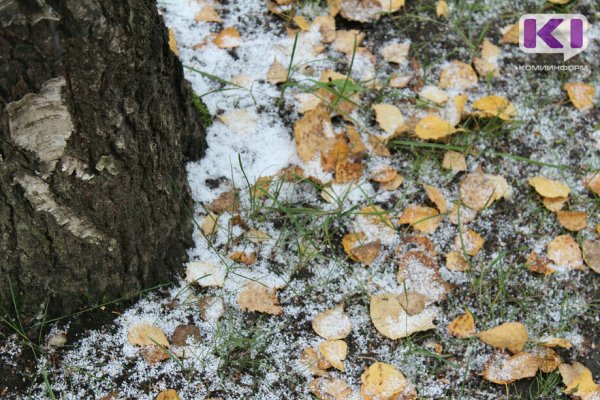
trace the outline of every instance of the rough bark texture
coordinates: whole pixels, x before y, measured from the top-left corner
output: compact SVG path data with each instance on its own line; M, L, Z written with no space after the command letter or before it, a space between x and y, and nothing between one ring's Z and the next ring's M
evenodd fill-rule
M81 305L112 299L167 281L179 270L191 243L192 221L192 203L186 177L185 160L201 157L205 144L200 117L191 100L191 91L183 77L182 66L169 48L168 35L153 0L0 0L0 299L5 307L10 303L9 277L25 316L35 316L49 302L50 314L66 313Z

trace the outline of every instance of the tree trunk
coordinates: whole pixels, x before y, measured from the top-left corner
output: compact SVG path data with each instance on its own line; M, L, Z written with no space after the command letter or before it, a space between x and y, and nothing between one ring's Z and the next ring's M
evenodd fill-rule
M185 160L200 158L205 146L201 117L193 105L191 89L184 79L181 64L169 48L168 35L153 0L0 0L0 215L0 299L4 308L11 307L13 287L23 315L34 316L47 307L51 315L67 313L80 306L112 299L170 280L186 258L186 250L191 244L192 222L192 202L186 177Z

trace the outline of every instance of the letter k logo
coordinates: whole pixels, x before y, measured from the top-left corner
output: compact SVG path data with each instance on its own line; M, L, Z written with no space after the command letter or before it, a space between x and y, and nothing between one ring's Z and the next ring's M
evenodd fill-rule
M551 33L565 20L561 18L551 18L537 31L536 19L530 18L524 19L524 46L527 48L536 48L537 43L536 42L538 35L551 49L560 49L564 46Z

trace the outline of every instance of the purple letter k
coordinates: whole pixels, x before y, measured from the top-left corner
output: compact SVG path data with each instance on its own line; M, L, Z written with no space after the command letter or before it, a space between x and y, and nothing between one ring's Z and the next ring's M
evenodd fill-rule
M524 20L524 48L536 48L536 36L539 36L551 49L563 48L563 45L551 34L563 21L563 19L553 18L549 20L538 32L536 28L536 20L528 18Z

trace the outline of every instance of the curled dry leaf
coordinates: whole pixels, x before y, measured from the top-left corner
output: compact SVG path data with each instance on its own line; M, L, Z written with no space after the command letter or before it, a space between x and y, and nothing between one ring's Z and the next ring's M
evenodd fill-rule
M538 348L535 352L538 358L538 366L541 371L545 373L549 373L554 371L558 368L561 363L560 357L553 349L549 348Z
M367 153L367 148L363 141L361 136L359 132L352 126L347 126L346 133L349 142L350 152L351 155L363 155Z
M282 83L287 81L288 72L287 68L276 59L274 59L272 64L267 72L267 81L272 84Z
M469 337L474 335L475 331L475 322L473 316L470 311L465 309L465 313L460 315L451 321L448 326L448 330L451 335L458 337Z
M299 156L302 161L307 162L313 160L324 146L328 138L327 132L331 130L331 120L326 106L322 104L314 109L306 112L304 116L295 123L294 128L294 132L296 147Z
M585 240L582 245L584 257L586 264L596 273L600 274L600 238L595 240Z
M420 293L424 295L431 301L440 301L444 299L451 288L450 284L443 279L440 274L438 265L434 255L420 250L413 250L400 254L396 254L398 267L397 278L398 283L408 290ZM396 253L402 252L397 248Z
M379 294L371 297L370 308L370 316L374 326L382 335L392 339L399 339L420 331L424 331L436 328L433 322L437 315L435 308L427 308L411 317L401 305L400 298L401 294Z
M270 240L271 238L268 234L260 230L252 228L253 229L248 230L244 235L246 239L253 243L257 244Z
M346 382L340 379L320 377L314 380L310 384L310 390L319 400L349 400L352 398L353 390Z
M512 356L502 353L497 353L493 354L484 367L483 374L484 379L494 383L506 385L520 379L529 378L535 376L538 370L540 361L538 356L530 353L522 352Z
M456 236L454 245L454 249L458 251L462 251L471 256L476 256L482 247L484 243L483 237L476 232L468 228L463 227L462 234L460 233Z
M427 194L430 201L434 203L441 214L446 213L447 209L447 201L444 195L436 188L432 186L428 185L424 185Z
M472 67L468 64L455 60L448 64L441 72L439 82L439 87L443 89L453 88L454 89L467 89L476 86L478 82L478 77Z
M398 174L394 179L388 182L381 183L379 186L380 190L392 191L397 189L402 185L404 181L404 177L402 175Z
M438 0L436 4L436 15L439 17L447 17L449 13L448 3L444 0Z
M172 389L168 389L163 391L158 394L155 400L180 400L180 398L177 393L176 390Z
M216 214L221 214L225 212L232 212L236 211L239 207L239 201L235 190L229 190L222 193L214 200L206 206L209 211Z
M339 51L345 54L353 54L355 47L355 43L357 49L361 44L365 37L364 33L357 30L337 30L335 39L332 43L333 50Z
M529 184L534 187L538 194L546 198L566 198L569 194L570 191L568 187L562 183L558 181L549 179L541 176L537 176L529 179Z
M587 213L584 211L564 211L560 210L556 212L559 223L566 229L573 232L579 231L583 229L587 226Z
M398 174L395 168L390 165L385 165L380 167L371 174L370 179L374 181L379 183L383 183L388 182L396 178Z
M236 262L250 266L256 263L257 259L256 252L251 252L237 251L229 254L228 257L232 260Z
M482 117L497 117L503 120L508 121L512 120L513 117L517 115L516 110L512 103L502 96L493 95L491 96L487 96L477 99L473 104L473 108L481 112L476 114Z
M457 132L457 129L448 122L436 114L429 114L420 120L419 120L415 128L415 133L418 138L425 140L435 140L444 138Z
M248 282L240 291L237 298L238 304L242 310L253 312L260 312L275 315L279 315L282 313L282 309L279 305L277 294L277 289L268 287L262 284L255 282Z
M319 350L322 356L335 368L341 371L344 371L344 367L343 362L347 355L347 344L342 340L327 340L319 343Z
M310 371L312 375L317 376L327 376L327 369L331 368L331 365L318 351L311 347L304 349L301 355L299 361Z
M154 346L159 345L167 348L170 346L166 336L162 330L157 326L147 322L141 322L131 326L128 331L128 340L130 344L137 346Z
M236 28L232 27L227 27L217 34L212 42L220 48L225 49L235 48L241 46L242 40L240 34Z
M572 343L566 339L562 338L554 337L546 337L541 339L540 338L539 344L545 347L552 348L559 347L568 349L572 347L573 347Z
M408 56L410 45L409 41L402 43L395 43L386 45L382 50L382 54L385 61L392 63L401 64L405 62Z
M564 363L559 365L559 371L566 387L564 391L566 393L584 399L588 398L591 400L595 400L595 398L590 396L600 392L598 385L593 380L592 372L582 364L578 362L574 362L571 364Z
M343 339L349 335L352 329L352 326L349 317L344 313L342 304L335 307L324 311L320 313L313 319L312 324L313 330L320 336L328 340Z
M185 281L190 284L197 284L204 287L213 286L222 287L224 283L226 272L224 267L216 266L210 263L201 261L192 261L187 264Z
M592 108L594 103L595 95L595 88L593 85L584 83L576 82L569 82L564 84L564 88L567 92L569 98L573 104L578 110L583 111Z
M377 121L381 129L385 131L389 135L393 135L397 132L401 130L405 127L404 119L401 112L397 107L390 104L386 104L380 103L372 106L372 108L375 112Z
M435 247L433 243L428 237L418 234L409 235L402 237L401 241L396 251L397 254L401 254L406 251L411 250L417 250L422 251L426 253L431 257L435 257L436 255Z
M513 353L517 353L521 351L528 339L527 328L522 323L514 322L506 323L477 334L478 338L483 342L493 347L500 349L506 349Z
M551 262L546 257L542 257L535 253L536 252L531 252L528 256L526 261L528 269L533 272L539 274L550 275L556 271L550 267Z
M304 16L300 15L295 15L292 20L296 25L296 26L302 30L305 31L309 29L311 25L309 21Z
M442 167L445 169L451 170L455 172L465 171L467 168L466 160L463 154L455 151L447 151L444 156L442 163Z
M441 219L437 210L433 208L429 207L415 205L411 205L404 210L398 222L400 224L410 224L415 229L424 233L433 233L439 225Z
M560 235L553 239L547 246L547 258L554 262L559 268L576 269L583 269L583 259L580 247L571 235Z
M360 393L363 400L393 400L400 399L402 394L408 389L412 389L403 374L393 366L389 364L381 362L375 362L365 370L361 376L361 384Z
M469 269L469 264L461 252L455 251L451 251L446 254L446 268L453 271L463 272Z
M178 58L180 54L176 40L176 38L175 31L169 28L168 31L168 36L169 40L168 43L171 50Z

